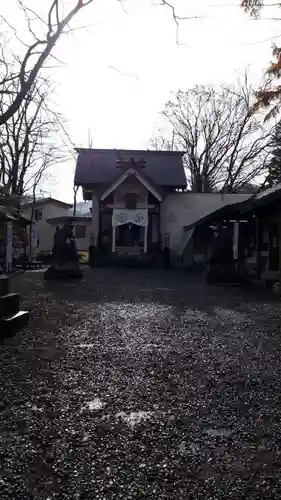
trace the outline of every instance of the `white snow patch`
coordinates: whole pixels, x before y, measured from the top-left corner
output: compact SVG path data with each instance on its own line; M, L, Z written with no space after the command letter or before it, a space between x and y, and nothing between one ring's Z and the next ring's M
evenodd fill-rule
M92 343L87 343L89 344L85 343L82 343L77 346L80 348L87 348L91 349L89 348L94 348L94 344Z
M43 412L43 408L38 407L37 404L29 404L28 406L30 407L32 411L34 411Z
M87 442L89 440L90 436L88 433L84 433L84 435L82 439L82 442Z
M105 403L101 401L101 399L97 397L98 398L94 398L94 400L90 401L88 401L84 407L81 409L87 409L91 411L95 410L99 410L103 408L105 405Z
M231 436L232 434L232 430L228 428L207 428L202 432L205 434L207 434L213 437L225 437L227 438Z
M200 450L198 445L194 443L188 443L184 441L183 441L179 444L178 449L178 451L180 455L185 456L189 454L194 455L196 455Z
M142 411L127 413L122 411L116 414L116 418L121 418L124 422L128 424L129 427L133 428L134 426L142 421L145 421L150 419L152 415L152 412L148 412Z

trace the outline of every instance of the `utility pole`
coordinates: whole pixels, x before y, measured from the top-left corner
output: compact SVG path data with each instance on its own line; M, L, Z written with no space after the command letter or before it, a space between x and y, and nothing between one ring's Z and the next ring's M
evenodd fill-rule
M90 127L88 129L88 148L91 149L92 149L92 135Z

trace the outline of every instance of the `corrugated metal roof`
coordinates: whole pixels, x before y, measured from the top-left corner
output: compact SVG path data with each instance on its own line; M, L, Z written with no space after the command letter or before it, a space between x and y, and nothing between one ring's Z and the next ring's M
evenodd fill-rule
M279 193L281 190L281 183L279 183L275 185L263 191L262 191L255 195L256 196L252 199L260 199L276 193Z
M241 201L243 202L238 202L230 204L225 205L203 216L189 224L185 226L184 227L184 231L188 231L193 228L195 228L204 224L217 221L222 219L223 218L232 214L240 213L240 207L244 205L248 201Z
M218 220L226 216L243 216L243 215L261 208L271 203L273 203L279 200L281 201L281 183L278 184L250 197L244 201L228 204L212 212L192 223L185 226L186 231L192 228L192 227L196 227L211 221Z
M18 219L18 217L13 214L8 208L4 206L0 206L0 218L5 221L17 221Z
M150 151L128 150L118 150L110 149L106 150L96 149L83 149L77 148L79 154L77 161L74 182L77 185L94 184L105 184L113 182L120 174L120 168L117 168L116 163L120 157L128 159L132 158L145 160L144 174L150 178L157 186L166 186L178 188L186 188L186 179L182 159L182 153L173 151Z
M32 221L18 214L16 214L9 210L9 208L1 205L0 208L0 219L6 221L16 221L21 222L21 223L26 225L28 224L32 224Z

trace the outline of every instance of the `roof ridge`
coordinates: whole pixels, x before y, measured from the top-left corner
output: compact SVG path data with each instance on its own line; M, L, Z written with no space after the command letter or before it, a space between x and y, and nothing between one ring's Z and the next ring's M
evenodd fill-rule
M81 152L90 153L117 153L136 154L145 154L172 155L176 156L178 155L182 156L187 152L183 151L178 151L172 150L174 151L166 150L135 149L109 148L92 148L74 147L75 151L79 153Z

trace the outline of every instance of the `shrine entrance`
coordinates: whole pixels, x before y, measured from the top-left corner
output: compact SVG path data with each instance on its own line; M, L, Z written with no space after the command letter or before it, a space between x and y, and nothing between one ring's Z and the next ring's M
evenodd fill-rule
M160 204L162 200L162 195L155 186L150 183L145 174L145 162L141 161L131 161L121 160L115 168L121 168L121 173L114 183L110 185L102 195L100 199L99 224L98 223L99 239L99 250L103 255L107 254L108 258L115 261L129 258L129 260L145 261L154 256L159 247L160 235Z
M112 216L112 228L113 232L112 249L113 252L121 253L134 254L147 253L147 240L148 218L148 209L114 209Z
M116 228L116 247L133 247L137 246L143 248L144 244L144 234L145 232L144 227L138 226L132 223L128 223L123 225Z

